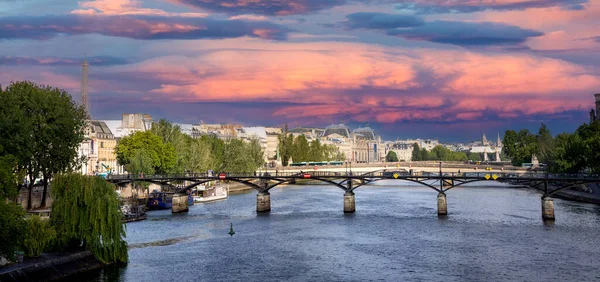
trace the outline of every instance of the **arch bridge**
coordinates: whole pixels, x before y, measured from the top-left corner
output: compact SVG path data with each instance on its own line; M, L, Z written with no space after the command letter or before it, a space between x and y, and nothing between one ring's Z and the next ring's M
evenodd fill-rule
M438 215L447 215L447 208L446 193L450 190L470 183L495 181L524 186L535 189L542 193L542 218L554 221L554 208L552 196L558 192L567 189L583 184L600 182L600 175L584 174L552 174L540 172L517 173L511 172L477 172L455 173L443 173L440 167L440 172L409 172L405 170L387 169L363 173L319 171L304 172L256 173L220 173L216 174L200 173L191 173L179 175L138 175L124 174L107 176L106 180L117 185L124 185L134 182L150 182L169 187L178 195L185 195L187 191L199 185L212 181L230 181L240 183L257 190L257 212L269 212L271 208L269 191L273 188L283 184L289 184L305 180L317 181L336 186L344 191L344 212L349 213L355 212L355 198L354 191L363 186L382 180L390 180L407 181L419 184L438 192L437 201Z

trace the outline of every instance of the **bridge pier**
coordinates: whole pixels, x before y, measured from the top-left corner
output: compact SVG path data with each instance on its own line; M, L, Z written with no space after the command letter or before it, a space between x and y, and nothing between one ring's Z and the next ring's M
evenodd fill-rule
M174 194L172 200L172 213L188 212L189 211L188 200L188 196L184 194L185 195Z
M439 193L437 197L438 215L438 216L442 216L447 215L447 206L446 195L443 193Z
M264 192L259 192L257 195L257 211L258 213L265 212L269 212L271 209L270 197L270 193L266 191Z
M544 196L543 198L542 196L542 218L545 220L555 220L553 199L549 197Z
M351 191L347 191L344 195L344 213L354 213L355 211L355 194Z

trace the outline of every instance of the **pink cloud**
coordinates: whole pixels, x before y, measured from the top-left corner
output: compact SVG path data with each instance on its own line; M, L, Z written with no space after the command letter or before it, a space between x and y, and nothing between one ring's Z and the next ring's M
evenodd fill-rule
M93 0L91 1L79 2L78 6L82 9L78 9L71 11L72 14L89 15L143 15L166 16L191 17L206 17L209 15L205 13L173 13L158 9L142 8L142 1L134 0Z

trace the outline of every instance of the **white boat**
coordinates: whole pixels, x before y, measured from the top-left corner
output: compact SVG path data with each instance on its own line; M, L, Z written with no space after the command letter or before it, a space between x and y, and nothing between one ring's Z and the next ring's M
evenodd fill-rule
M201 186L196 188L193 198L195 203L201 203L208 202L225 199L228 197L228 186L222 185L215 185L207 187Z

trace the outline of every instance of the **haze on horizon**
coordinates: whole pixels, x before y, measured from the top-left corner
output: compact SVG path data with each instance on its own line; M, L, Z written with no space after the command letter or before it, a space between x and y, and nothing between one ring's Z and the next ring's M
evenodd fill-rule
M86 55L89 62L89 92L92 116L96 119L118 119L122 113L143 113L177 122L241 123L247 126L308 126L323 127L343 120L353 128L368 123L385 139L408 138L438 138L442 141L468 141L480 138L483 132L490 137L509 129L529 128L536 131L542 121L555 133L571 131L588 120L587 114L594 103L593 94L600 91L600 0L456 0L339 0L323 1L301 0L102 0L88 1L56 0L0 1L0 84L5 86L12 81L28 80L65 89L80 100L81 64Z

